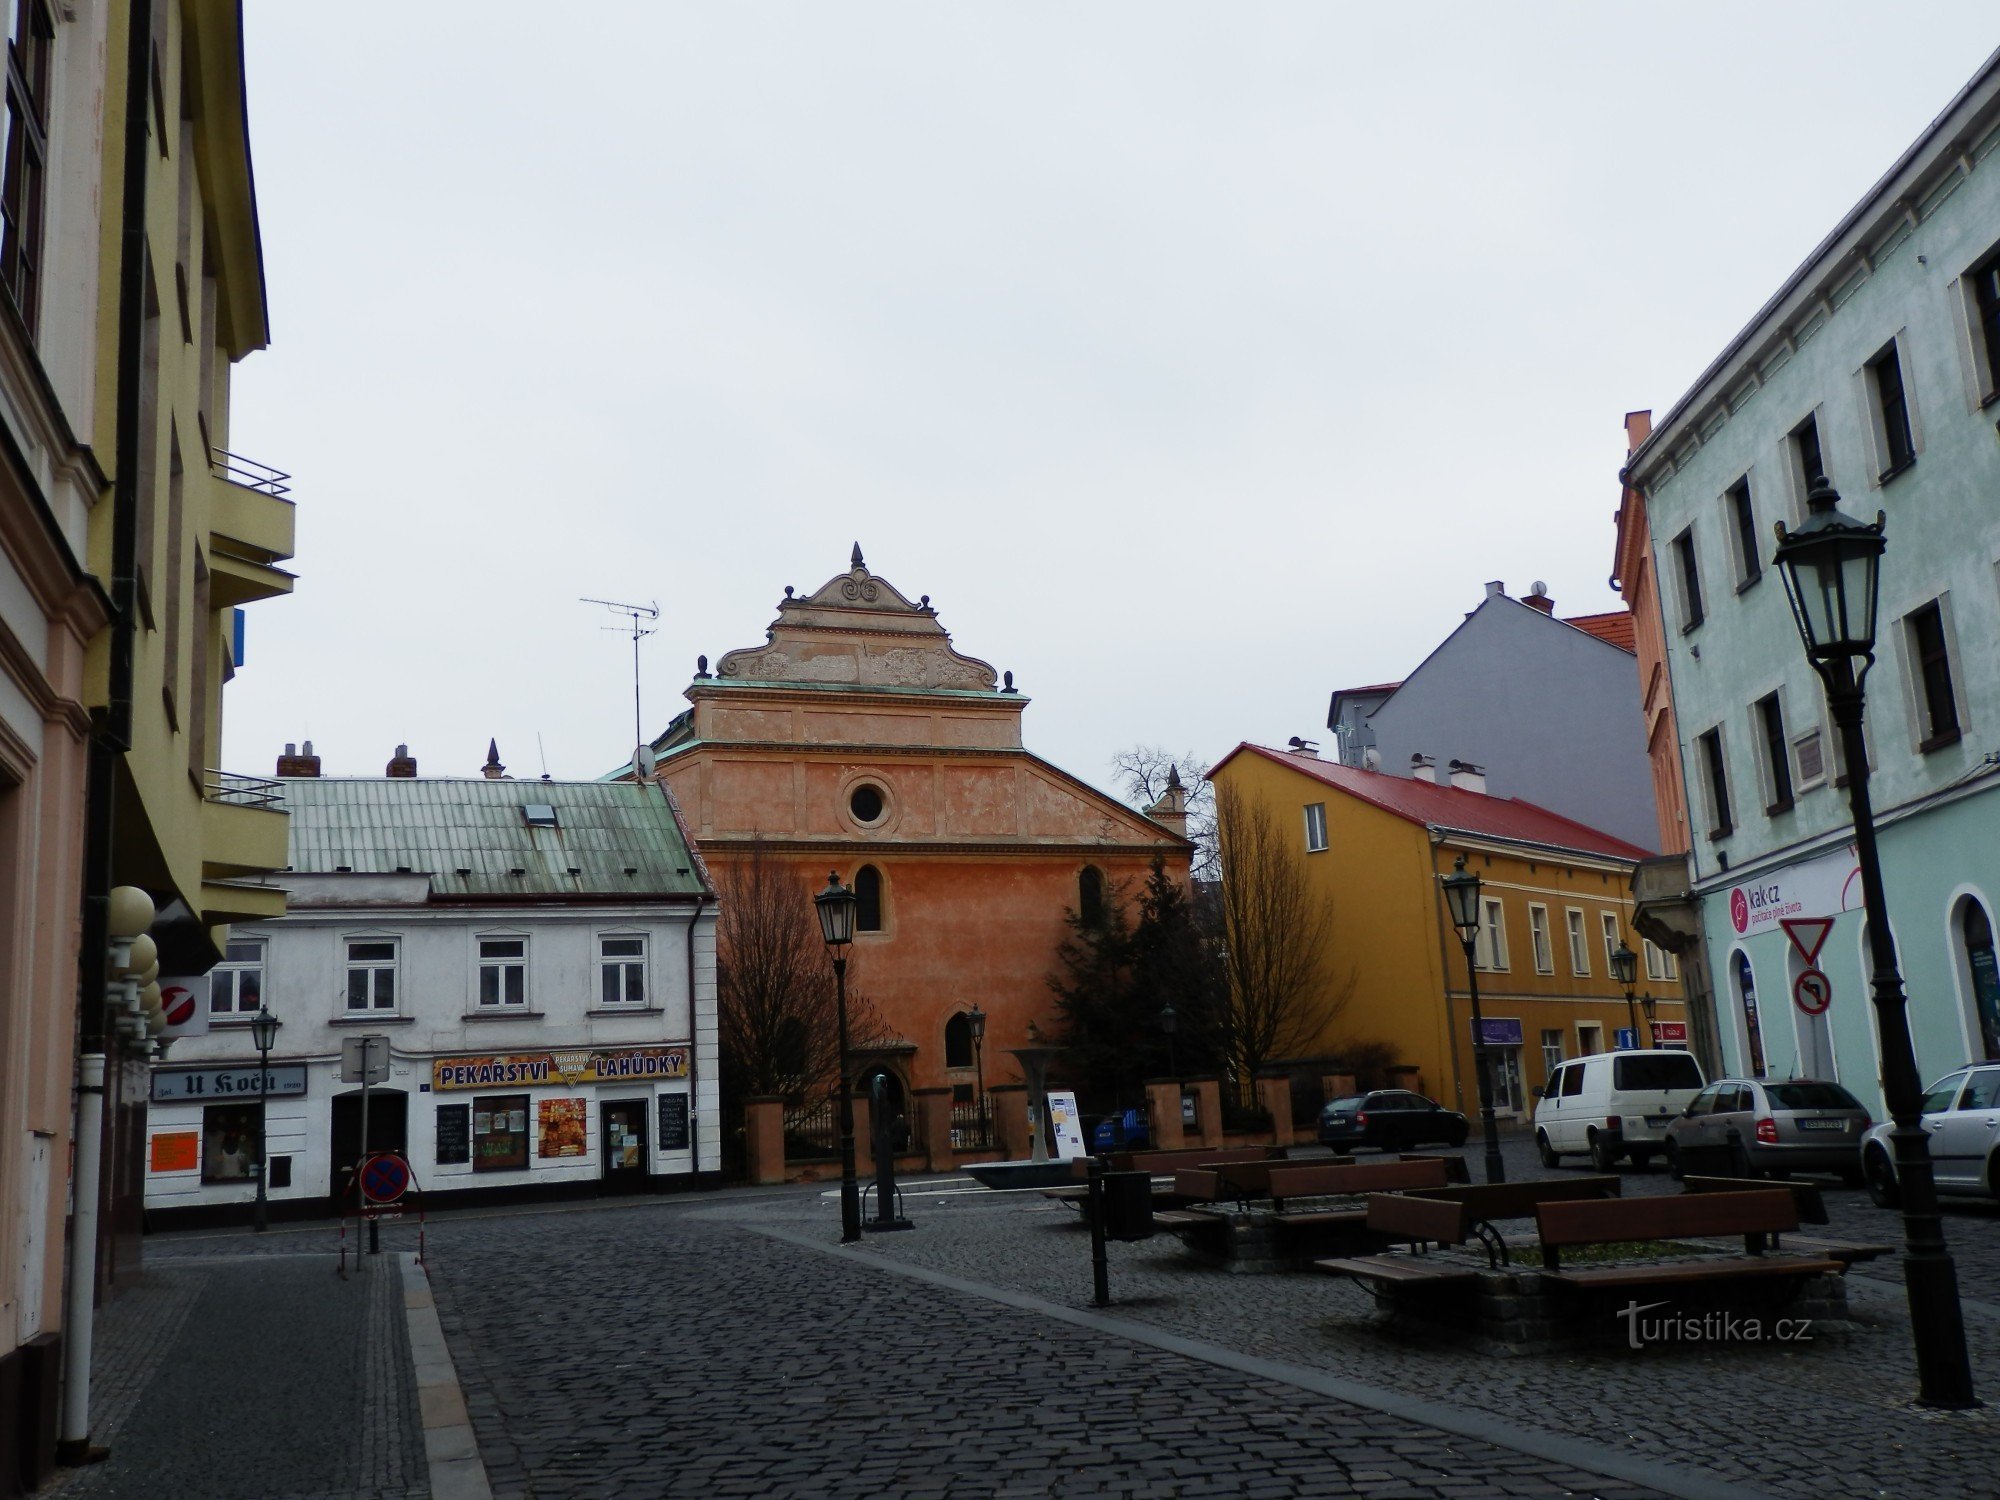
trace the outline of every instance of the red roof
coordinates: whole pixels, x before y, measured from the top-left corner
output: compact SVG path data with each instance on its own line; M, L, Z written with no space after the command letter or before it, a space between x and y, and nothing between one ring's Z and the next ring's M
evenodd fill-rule
M1251 753L1288 767L1410 822L1635 862L1651 857L1648 851L1529 802L1373 771L1369 771L1314 757L1243 743L1227 755L1209 773L1211 779L1238 754Z
M1339 689L1334 692L1334 697L1380 693L1392 693L1402 685L1401 680L1364 686Z
M1636 652L1633 618L1628 610L1618 610L1604 613L1567 618L1562 621L1628 652Z

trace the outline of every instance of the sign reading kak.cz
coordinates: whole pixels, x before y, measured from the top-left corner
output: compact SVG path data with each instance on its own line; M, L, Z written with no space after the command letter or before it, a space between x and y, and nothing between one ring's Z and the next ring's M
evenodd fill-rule
M505 1086L564 1085L675 1080L688 1077L688 1048L678 1046L597 1050L581 1049L438 1059L433 1060L433 1089L439 1092Z
M1838 851L1780 869L1731 887L1727 897L1730 924L1737 935L1749 935L1766 930L1786 918L1835 916L1860 904L1857 857L1851 845Z

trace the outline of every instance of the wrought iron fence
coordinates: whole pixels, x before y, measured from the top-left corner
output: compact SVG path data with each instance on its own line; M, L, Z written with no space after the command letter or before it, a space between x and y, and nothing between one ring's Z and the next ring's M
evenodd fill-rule
M787 1110L785 1118L785 1155L789 1161L839 1156L840 1128L836 1100L826 1099Z
M255 460L219 449L211 450L211 468L215 476L243 487L281 499L288 497L290 474Z
M951 1144L956 1149L989 1149L993 1143L991 1098L982 1097L978 1100L953 1104L951 1122Z

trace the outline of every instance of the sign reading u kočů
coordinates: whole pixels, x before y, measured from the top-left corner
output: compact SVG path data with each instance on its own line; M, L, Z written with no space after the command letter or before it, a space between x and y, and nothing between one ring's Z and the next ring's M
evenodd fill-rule
M246 1067L234 1066L155 1071L151 1076L150 1098L156 1102L195 1100L205 1101L257 1097L262 1090L265 1070L254 1064ZM307 1093L307 1069L300 1064L274 1064L268 1069L270 1097L296 1097Z
M509 1086L564 1085L684 1080L688 1075L688 1049L684 1046L590 1050L570 1050L434 1059L432 1087L439 1092Z

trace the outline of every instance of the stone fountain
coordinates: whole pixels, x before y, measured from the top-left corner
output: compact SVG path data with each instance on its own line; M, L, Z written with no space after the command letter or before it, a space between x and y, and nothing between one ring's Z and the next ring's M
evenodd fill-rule
M1017 1059L1025 1081L1031 1141L1030 1157L1020 1160L975 1164L964 1169L968 1175L989 1188L1014 1189L1063 1185L1077 1180L1069 1161L1050 1159L1046 1145L1047 1097L1047 1071L1049 1063L1062 1049L1041 1042L1036 1028L1031 1021L1029 1028L1030 1045L1005 1050Z

